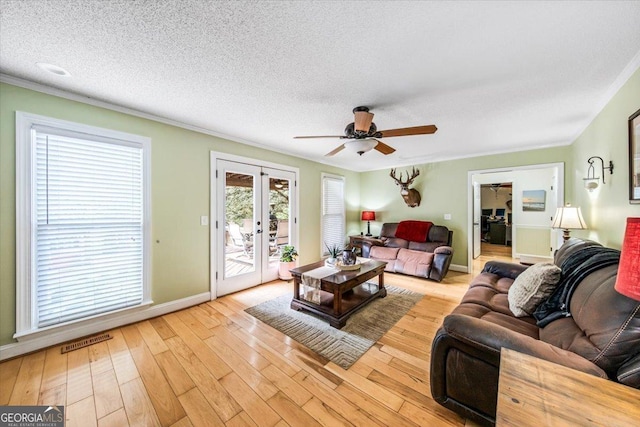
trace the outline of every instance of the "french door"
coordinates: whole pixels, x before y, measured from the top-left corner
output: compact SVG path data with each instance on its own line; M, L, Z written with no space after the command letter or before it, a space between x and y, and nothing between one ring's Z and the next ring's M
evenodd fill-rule
M215 164L216 174L216 225L214 242L215 248L215 295L221 296L276 279L277 275L280 253L284 246L295 242L295 172L233 161L217 159Z

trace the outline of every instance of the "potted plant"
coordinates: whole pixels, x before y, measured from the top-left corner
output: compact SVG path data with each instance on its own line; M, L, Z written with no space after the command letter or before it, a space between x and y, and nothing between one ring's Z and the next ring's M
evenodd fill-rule
M343 250L340 246L340 245L335 244L331 245L327 245L325 241L325 247L326 247L330 257L325 260L325 263L329 265L335 265L337 261L338 257L339 257Z
M295 267L296 261L298 254L294 246L290 245L287 245L282 248L281 252L279 268L279 278L282 280L291 280L292 276L289 270Z

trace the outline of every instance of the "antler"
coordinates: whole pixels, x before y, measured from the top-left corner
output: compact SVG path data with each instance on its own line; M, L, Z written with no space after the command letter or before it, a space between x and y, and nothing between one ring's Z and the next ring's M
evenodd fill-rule
M402 176L402 174L401 172L400 179L397 178L395 174L396 170L395 168L392 168L390 173L390 177L395 180L397 185L403 185L404 183L403 184L401 180Z
M415 167L413 167L411 177L409 178L408 179L406 184L408 185L412 183L415 178L419 175L420 171L415 169Z
M410 185L417 176L419 175L420 171L415 169L415 167L413 167L410 177L408 172L408 175L406 183L402 181L402 171L399 178L396 177L396 170L395 168L391 169L390 176L391 177L395 180L397 185Z

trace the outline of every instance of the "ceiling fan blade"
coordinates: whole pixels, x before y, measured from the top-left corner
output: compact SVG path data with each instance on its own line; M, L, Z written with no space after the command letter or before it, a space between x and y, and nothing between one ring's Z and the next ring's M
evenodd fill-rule
M388 155L396 151L394 148L376 139L376 140L378 144L373 148L376 150L385 155Z
M295 136L294 139L303 139L322 138L341 138L344 136L342 135L326 135L322 136Z
M332 156L338 153L344 149L345 148L345 144L342 144L330 152L325 155L326 156Z
M434 125L427 125L423 126L393 129L380 131L382 137L387 137L406 136L415 135L432 134L437 131L437 127Z
M374 114L367 111L357 111L353 114L355 114L355 131L368 132L370 128L374 115Z

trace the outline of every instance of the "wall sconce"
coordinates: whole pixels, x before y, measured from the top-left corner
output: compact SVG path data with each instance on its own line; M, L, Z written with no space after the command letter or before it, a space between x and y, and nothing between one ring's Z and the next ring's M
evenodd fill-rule
M585 188L591 192L598 187L599 183L599 177L596 177L595 174L594 159L599 159L601 163L602 167L602 181L605 185L605 177L604 170L607 169L610 171L610 174L614 174L613 173L614 166L612 161L609 161L609 166L607 167L604 166L604 162L602 158L598 156L593 156L588 159L589 166L587 176L586 178L583 178Z

